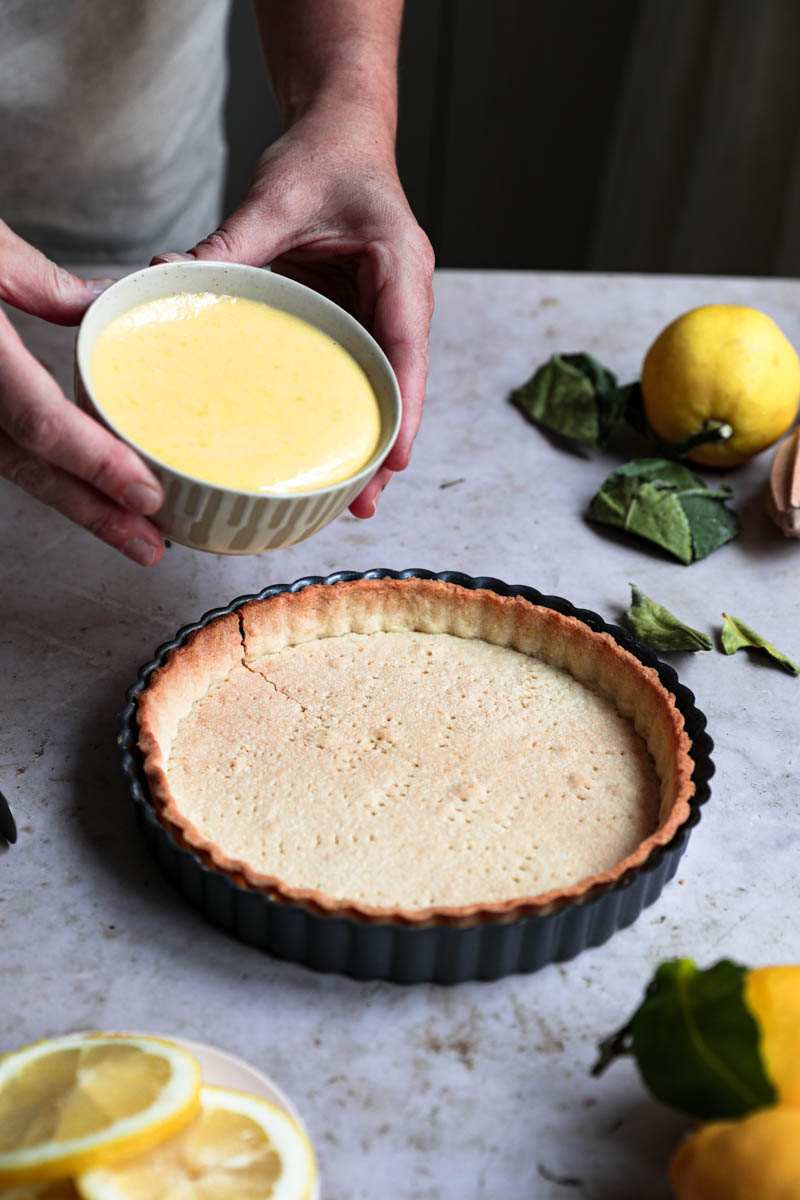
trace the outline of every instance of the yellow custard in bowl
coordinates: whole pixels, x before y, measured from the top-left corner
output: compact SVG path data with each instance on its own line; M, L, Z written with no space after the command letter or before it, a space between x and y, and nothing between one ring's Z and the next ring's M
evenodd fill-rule
M299 493L334 485L357 474L374 455L382 431L378 401L364 370L334 338L297 316L260 301L237 296L200 291L176 293L146 301L115 317L98 334L90 357L89 376L96 401L112 424L141 450L176 471L221 487L250 493Z
M128 274L107 288L88 308L81 323L75 346L75 399L82 408L140 455L163 487L163 505L151 519L166 538L192 548L219 554L257 554L284 549L320 532L351 505L391 451L401 427L403 403L395 373L378 343L351 314L314 290L274 272L243 264L193 260L156 265Z

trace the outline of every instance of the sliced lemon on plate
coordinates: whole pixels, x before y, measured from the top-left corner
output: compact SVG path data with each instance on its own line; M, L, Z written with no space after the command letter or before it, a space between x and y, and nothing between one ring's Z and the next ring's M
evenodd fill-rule
M313 1151L304 1133L285 1112L259 1097L226 1089L207 1086L201 1089L201 1112L179 1134L148 1152L112 1166L89 1171L75 1181L82 1200L310 1200L317 1175Z
M0 1058L0 1188L58 1180L148 1149L181 1129L198 1111L201 1080L199 1065L189 1052L163 1039L117 1035L73 1035L35 1043Z

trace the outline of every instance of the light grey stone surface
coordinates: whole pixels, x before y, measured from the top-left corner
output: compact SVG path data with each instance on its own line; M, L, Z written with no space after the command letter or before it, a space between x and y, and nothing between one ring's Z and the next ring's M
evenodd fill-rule
M713 795L674 880L634 926L570 963L491 984L406 988L319 975L244 947L209 926L163 882L138 839L118 770L114 720L138 666L182 624L234 596L309 574L382 565L457 569L535 585L618 621L631 580L696 627L718 631L723 608L747 621L800 659L800 545L782 540L761 510L769 454L728 476L745 521L741 539L689 568L587 525L580 514L617 458L610 452L579 458L553 446L506 402L507 393L553 350L591 349L626 379L636 376L645 347L669 318L701 302L733 301L765 308L800 343L800 285L790 282L445 272L438 279L428 408L410 469L392 482L371 522L345 517L309 541L273 556L223 559L173 546L158 567L144 572L5 483L1 484L0 779L21 828L17 845L0 853L0 1052L45 1035L86 1028L149 1030L207 1041L251 1060L286 1089L304 1114L318 1149L327 1200L559 1200L661 1200L669 1195L664 1165L685 1123L648 1099L632 1067L623 1062L598 1081L588 1075L597 1040L628 1017L656 963L667 955L691 955L705 965L726 954L753 964L800 960L796 732L800 681L740 655L674 656L682 679L695 692L717 746ZM69 385L73 333L15 316L33 350Z

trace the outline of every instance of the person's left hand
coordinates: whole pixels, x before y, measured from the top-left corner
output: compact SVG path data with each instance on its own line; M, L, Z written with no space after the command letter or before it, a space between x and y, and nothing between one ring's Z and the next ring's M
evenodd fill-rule
M429 327L433 308L432 279L434 261L431 246L410 210L397 175L393 149L375 130L360 109L349 118L337 108L306 115L260 157L243 203L216 230L187 253L192 258L272 266L273 270L314 288L347 309L369 329L384 350L396 374L404 404L400 434L384 464L352 504L351 511L360 518L373 516L377 499L393 472L405 469L421 418L428 364ZM186 254L166 253L154 257L154 262L181 260Z

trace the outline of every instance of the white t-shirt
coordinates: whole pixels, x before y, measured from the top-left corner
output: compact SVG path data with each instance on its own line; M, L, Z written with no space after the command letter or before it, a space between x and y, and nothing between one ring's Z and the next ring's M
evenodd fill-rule
M220 219L225 150L222 116L226 82L226 23L229 0L0 0L0 216L19 234L58 260L147 262L154 252L186 250L216 227Z

